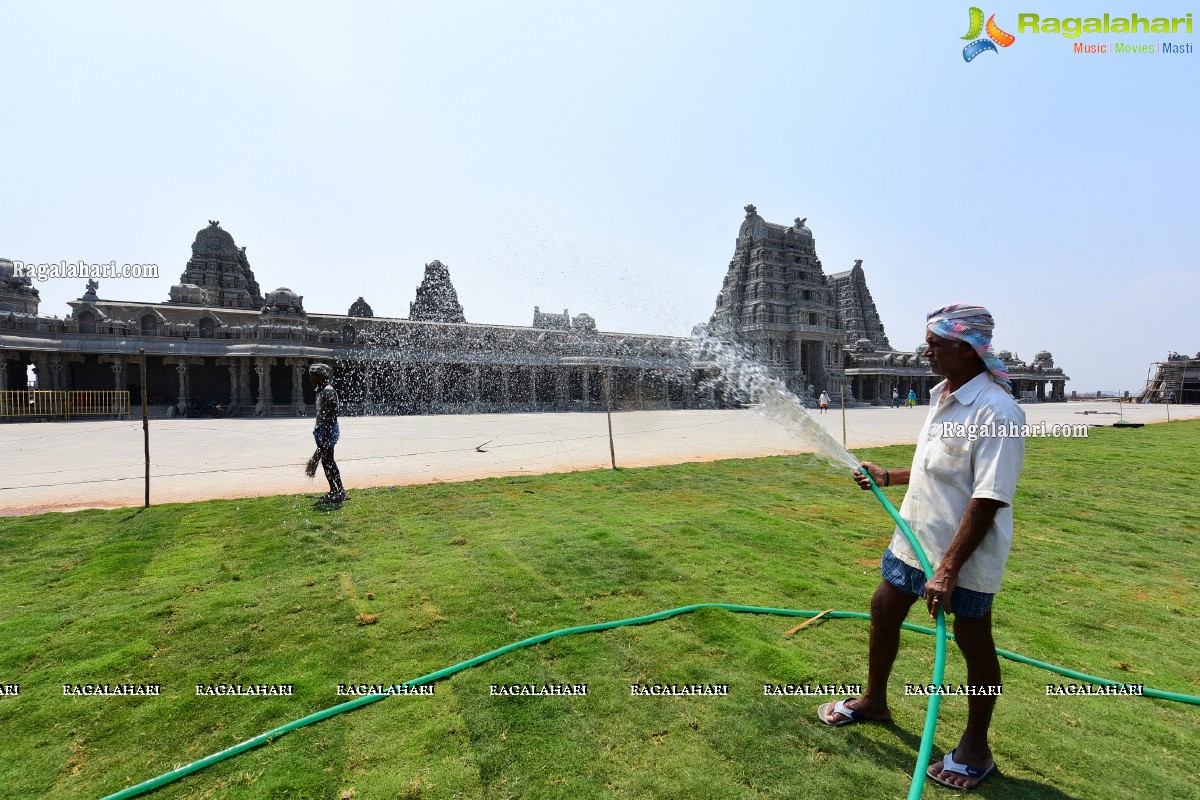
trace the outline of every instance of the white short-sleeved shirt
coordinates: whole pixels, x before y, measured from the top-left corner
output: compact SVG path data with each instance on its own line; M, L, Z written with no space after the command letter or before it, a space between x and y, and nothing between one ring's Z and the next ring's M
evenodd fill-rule
M954 538L971 498L990 498L1006 504L997 511L990 530L960 571L958 585L978 592L993 593L998 592L1011 545L1013 530L1012 502L1026 449L1022 432L1025 413L1010 395L984 371L942 400L947 384L944 380L931 391L930 409L919 436L908 489L899 514L907 521L936 570ZM897 526L890 547L895 557L920 570L920 561ZM973 442L970 435L945 435L943 423L961 424L965 432L977 432ZM983 433L1016 433L1010 436L977 435Z

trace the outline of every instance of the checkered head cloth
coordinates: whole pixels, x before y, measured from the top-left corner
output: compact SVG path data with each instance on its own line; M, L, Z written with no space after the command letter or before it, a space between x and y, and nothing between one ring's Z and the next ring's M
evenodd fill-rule
M1012 388L1006 368L992 350L991 343L994 320L989 311L984 307L961 303L946 306L931 312L927 316L927 330L945 339L964 341L972 347L982 360L993 381L999 384L1011 394Z

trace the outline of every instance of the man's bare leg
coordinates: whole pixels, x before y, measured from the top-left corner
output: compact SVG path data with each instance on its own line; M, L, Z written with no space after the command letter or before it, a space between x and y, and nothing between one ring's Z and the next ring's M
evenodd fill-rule
M324 448L321 452L321 461L327 481L330 487L330 491L328 497L344 497L345 493L342 482L339 469L334 458L334 451L332 447Z
M994 648L991 626L991 610L983 618L954 617L955 639L966 660L968 686L1000 686L1001 676L999 661ZM997 697L990 695L970 695L968 699L968 720L966 728L954 753L954 759L957 763L984 770L993 764L993 756L987 741L989 728ZM942 771L944 760L931 765L930 772L941 780L965 789L973 788L979 780L954 772Z
M909 610L919 597L905 594L886 581L882 581L872 599L867 689L862 697L846 702L846 706L861 713L869 719L886 720L891 717L887 701L887 684L898 652L901 626ZM826 720L830 725L847 719L841 713L831 713Z

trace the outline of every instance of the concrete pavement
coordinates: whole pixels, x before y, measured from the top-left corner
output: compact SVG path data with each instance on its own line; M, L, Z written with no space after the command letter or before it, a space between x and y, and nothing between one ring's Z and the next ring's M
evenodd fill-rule
M606 415L600 412L343 418L337 457L347 488L468 480L485 477L607 468L610 462ZM305 479L302 466L314 449L311 419L179 419L151 421L151 503L160 503L327 491L319 470L316 480ZM0 424L0 445L6 455L0 467L0 516L86 508L140 506L143 500L143 441L140 419L131 420ZM615 413L612 417L617 465L627 467L811 452L814 447L775 422L751 410L636 411ZM928 409L854 408L845 413L849 449L914 442ZM1118 419L1118 406L1110 401L1023 405L1029 423L1107 425ZM1165 421L1166 406L1123 405L1126 421L1147 423ZM842 420L840 409L815 418L841 442ZM1170 406L1171 419L1200 418L1200 406Z

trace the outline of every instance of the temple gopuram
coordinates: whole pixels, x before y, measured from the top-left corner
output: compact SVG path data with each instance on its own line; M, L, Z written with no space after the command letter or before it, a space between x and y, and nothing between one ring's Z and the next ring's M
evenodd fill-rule
M717 407L724 403L713 387L711 365L692 363L690 338L601 331L590 314L544 313L536 305L530 327L468 323L446 265L436 260L428 263L406 318L378 317L362 296L344 314L309 311L304 297L286 286L263 294L243 248L214 220L195 236L183 273L163 304L104 299L94 279L62 319L39 314L40 297L30 278L17 275L13 263L0 258L0 393L28 392L32 365L38 392L129 391L134 406L141 400L139 348L146 352L146 393L153 416L175 416L194 406L220 404L224 415L290 416L312 414L314 399L306 370L315 361L333 364L346 414L476 413L493 411L603 410L606 393L616 409ZM848 271L826 275L804 218L789 226L767 223L748 205L710 324L745 345L798 395L809 401L824 389L838 402L844 387L847 402L887 403L893 388L904 394L912 387L923 400L939 378L931 375L921 349L906 353L891 348L867 286L861 261ZM1029 366L1002 350L1019 399L1063 400L1066 377L1044 351Z
M748 205L710 325L724 336L741 341L757 359L772 368L792 392L809 401L824 389L837 404L844 393L847 403L890 404L893 389L903 398L913 389L922 403L941 378L930 373L923 341L913 352L899 351L891 346L867 284L861 259L850 270L826 274L816 251L814 237L804 218L797 218L791 227L764 221L753 205ZM1065 401L1066 376L1048 351L1040 351L1029 365L1005 349L996 352L1009 371L1015 397L1024 401Z

